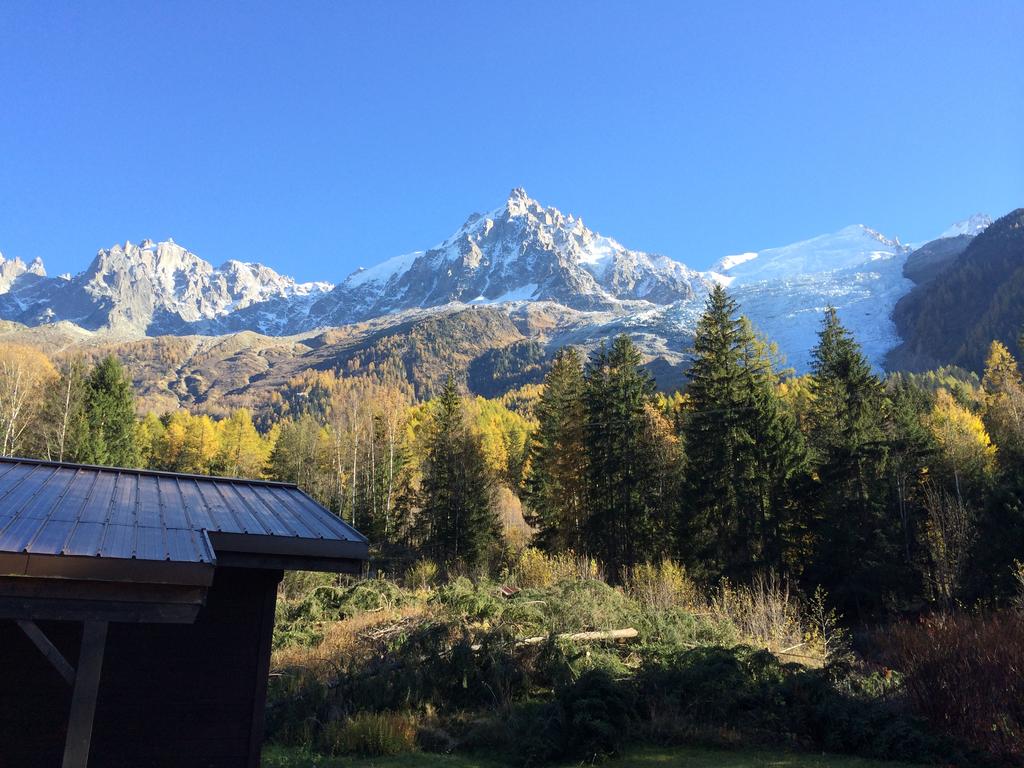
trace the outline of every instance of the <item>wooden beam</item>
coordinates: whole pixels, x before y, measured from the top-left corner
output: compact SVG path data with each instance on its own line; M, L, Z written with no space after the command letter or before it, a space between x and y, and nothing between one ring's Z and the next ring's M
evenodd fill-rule
M84 625L80 653L72 698L71 709L65 745L62 768L87 768L97 696L101 673L108 625L106 621L85 621Z
M132 603L113 601L13 598L0 596L0 618L40 620L75 621L110 621L136 623L179 623L190 624L194 622L201 606L197 604Z
M32 620L17 620L17 624L51 664L69 685L74 685L76 673L74 668L64 657L59 650Z
M25 576L0 576L0 596L9 598L40 599L82 600L137 603L200 604L205 601L207 589L203 587L138 583L89 581L64 578L37 578Z

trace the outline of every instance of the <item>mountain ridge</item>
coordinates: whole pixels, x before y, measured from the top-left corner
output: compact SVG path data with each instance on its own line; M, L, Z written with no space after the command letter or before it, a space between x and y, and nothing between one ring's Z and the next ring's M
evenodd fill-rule
M806 370L824 307L834 304L877 367L901 341L891 314L916 283L912 262L937 271L936 255L915 250L862 224L794 243L725 257L703 272L667 256L634 250L588 228L580 217L544 206L518 187L494 210L470 215L452 235L431 248L400 255L352 273L339 282L299 282L257 262L229 260L217 267L173 241L126 243L99 250L87 269L72 277L47 277L41 261L0 260L0 318L39 328L64 321L106 339L184 336L218 337L247 331L282 338L368 323L391 316L457 313L468 307L491 307L528 330L525 337L546 345L573 343L587 349L614 332L631 333L660 371L680 371L685 365L689 343L708 289L717 282L726 284L760 332L777 343L795 370ZM978 213L954 225L930 245L934 252L950 252L950 243L970 242L991 220Z

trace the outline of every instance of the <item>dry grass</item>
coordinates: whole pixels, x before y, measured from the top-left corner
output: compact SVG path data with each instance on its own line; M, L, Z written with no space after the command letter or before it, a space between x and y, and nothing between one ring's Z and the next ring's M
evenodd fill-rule
M324 730L323 737L324 746L332 754L357 755L367 757L393 756L413 752L416 748L417 721L415 716L407 713L398 713L386 712L380 713L360 712L345 720L328 723Z
M563 581L604 580L604 572L599 563L592 558L569 552L548 555L535 548L529 547L521 551L506 576L505 581L509 584L522 589L535 588L546 588Z
M785 653L792 654L796 651L807 652L808 627L802 612L802 605L792 592L788 581L772 573L765 576L758 576L750 586L737 587L726 582L712 595L709 606L713 616L722 620L730 621L746 639L777 654Z
M665 560L657 564L641 564L625 571L622 579L624 590L646 610L662 611L674 608L682 608L696 612L705 612L707 602L694 582L690 579L683 566L669 560Z
M380 652L379 641L375 637L373 630L393 626L399 623L424 618L427 612L427 606L414 604L402 608L363 613L335 622L325 623L322 641L312 648L299 645L287 646L274 651L271 661L271 669L306 669L320 676L330 676L340 662L363 658Z

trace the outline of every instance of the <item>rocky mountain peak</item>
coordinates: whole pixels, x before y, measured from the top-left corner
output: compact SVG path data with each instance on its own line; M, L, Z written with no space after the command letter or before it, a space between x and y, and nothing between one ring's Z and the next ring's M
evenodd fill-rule
M950 238L965 235L973 237L979 234L989 227L993 221L992 217L983 213L976 213L954 224L943 232L938 239Z
M41 258L37 257L28 265L21 259L17 257L7 259L0 252L0 293L10 290L23 275L32 275L36 277L46 277L46 272Z

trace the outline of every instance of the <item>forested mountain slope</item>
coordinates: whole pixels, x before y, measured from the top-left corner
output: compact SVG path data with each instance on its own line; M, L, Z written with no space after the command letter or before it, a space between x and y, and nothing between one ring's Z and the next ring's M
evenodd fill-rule
M999 219L974 238L954 260L902 299L897 305L893 317L902 342L887 358L887 367L919 370L954 363L977 372L981 369L990 340L997 339L1013 350L1019 350L1019 338L1024 329L1024 208L1020 208Z

